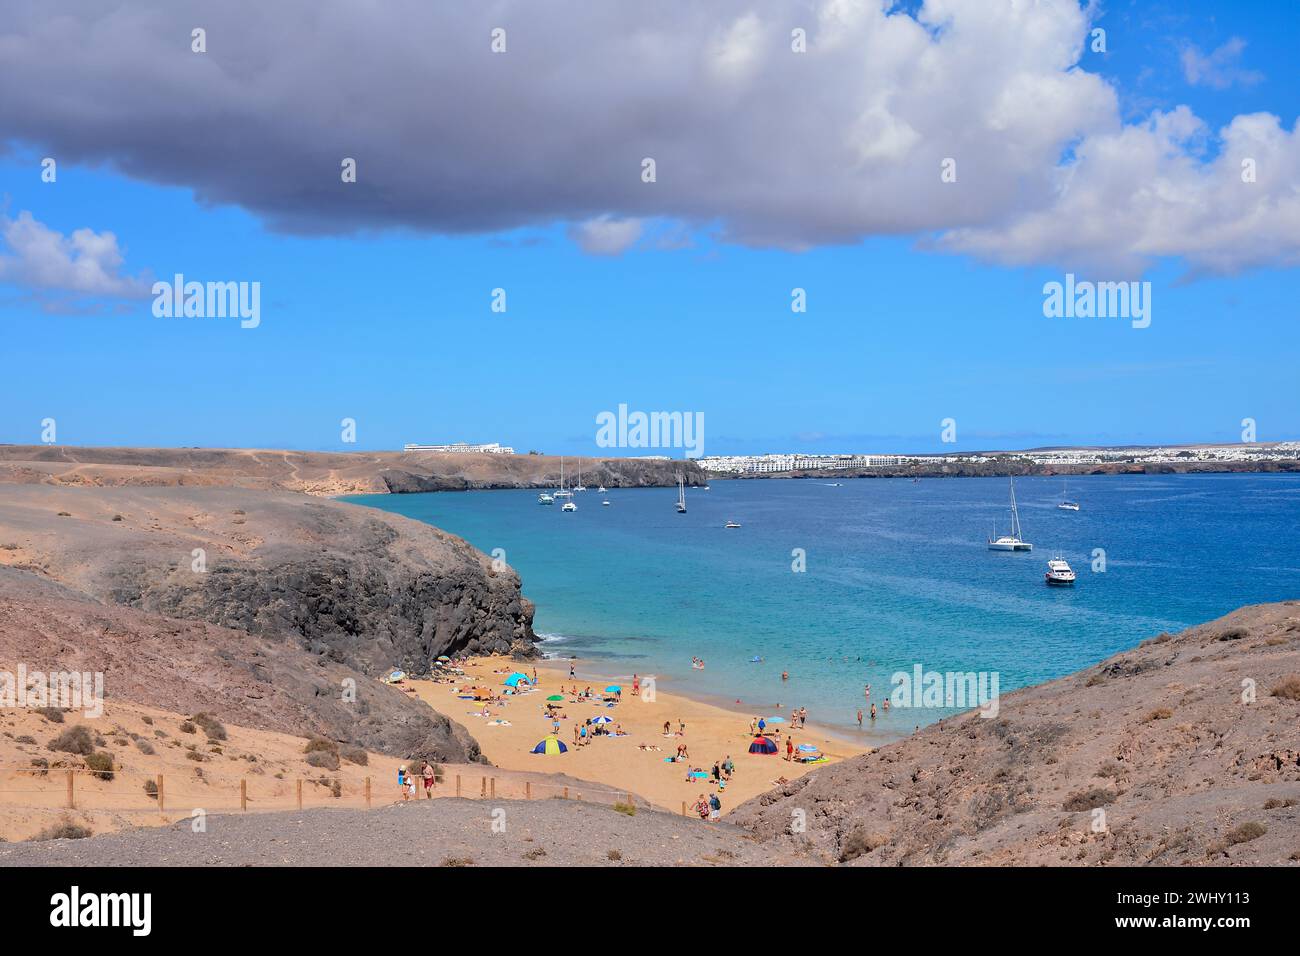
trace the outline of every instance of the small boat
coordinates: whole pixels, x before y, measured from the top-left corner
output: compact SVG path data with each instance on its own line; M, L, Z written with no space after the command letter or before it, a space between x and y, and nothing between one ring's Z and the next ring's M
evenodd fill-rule
M1032 551L1032 544L1023 540L1014 493L1014 477L1010 478L1011 531L1008 535L988 539L988 546L989 550L1008 551Z
M1057 557L1048 561L1048 569L1045 575L1045 580L1048 585L1063 586L1074 585L1077 575L1063 558Z
M706 491L711 491L710 486L706 484L699 490Z
M731 529L740 528L741 524L737 522L728 520L725 525L725 529Z
M574 486L573 491L578 492L584 492L588 490L585 485L582 484L581 471L581 458L579 458L578 473L578 483Z
M677 514L686 514L686 508L684 488L684 478L679 473L679 495L676 507Z
M607 490L603 484L597 488L598 493L602 494L606 493Z
M544 492L539 494L537 500L539 505L550 505L554 503L554 496Z
M566 501L562 507L562 511L567 512L575 512L577 509L576 503L570 500L571 501Z
M602 506L610 506L611 502L607 499L602 501Z
M1057 505L1057 509L1078 512L1080 509L1078 502L1070 500L1068 496L1068 480L1063 485L1063 500Z

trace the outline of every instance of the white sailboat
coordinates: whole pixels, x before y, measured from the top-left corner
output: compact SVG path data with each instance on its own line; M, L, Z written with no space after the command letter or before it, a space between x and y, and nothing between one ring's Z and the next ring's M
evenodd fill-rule
M1057 507L1061 510L1075 511L1076 512L1080 510L1078 502L1071 500L1068 496L1068 479L1063 478L1063 495L1062 500Z
M989 550L1010 551L1032 551L1033 544L1023 541L1014 492L1014 477L1010 477L1010 485L1011 529L1009 534L987 540Z
M686 514L686 508L684 486L684 477L679 473L679 495L676 507L677 514Z
M576 512L577 508L576 503L571 500L565 502L561 510L564 512Z
M602 494L606 493L606 488L602 484L597 489L598 493Z
M572 492L566 488L564 478L564 459L562 456L560 471L560 486L553 494L554 499L564 498L565 499L572 498Z
M579 456L578 463L578 480L576 485L574 486L573 491L578 492L584 492L588 490L582 482L581 471L581 459Z

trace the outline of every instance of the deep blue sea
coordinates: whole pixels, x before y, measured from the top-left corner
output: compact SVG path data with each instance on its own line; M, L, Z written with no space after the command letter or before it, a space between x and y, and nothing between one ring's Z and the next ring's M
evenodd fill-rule
M1078 513L1059 510L1061 480L1029 477L1015 482L1024 538L1035 545L1032 554L990 552L985 539L1009 524L1007 479L858 479L834 487L822 479L714 481L710 491L688 490L688 514L675 513L676 488L580 492L576 514L537 504L535 490L362 496L345 499L419 519L460 535L488 554L500 547L537 607L535 626L551 655L577 655L598 673L672 675L671 688L767 711L804 705L818 722L849 727L869 682L873 702L889 694L891 674L921 664L927 671L998 672L1002 692L1079 669L1157 634L1213 619L1244 604L1300 598L1300 475L1173 475L1072 477L1068 495L1082 505ZM874 728L885 735L904 734L948 711L880 711ZM1074 588L1049 588L1043 581L1046 561L1059 551L1079 574ZM1105 571L1094 571L1094 548L1105 550ZM804 549L806 571L794 571L795 549ZM705 658L706 670L691 669L692 656Z

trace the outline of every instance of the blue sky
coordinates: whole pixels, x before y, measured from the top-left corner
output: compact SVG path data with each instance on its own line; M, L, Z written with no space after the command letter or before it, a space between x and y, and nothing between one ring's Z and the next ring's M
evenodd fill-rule
M1122 319L1047 319L1042 314L1042 286L1075 268L1068 254L1020 263L977 251L934 249L940 231L867 229L851 241L813 242L810 248L764 248L727 238L725 211L713 220L639 208L646 238L617 255L592 255L571 239L572 221L554 217L507 229L454 234L420 225L381 225L342 235L276 232L255 204L204 201L190 185L125 173L109 149L60 163L56 184L41 183L39 162L52 145L33 134L9 137L10 153L0 156L0 192L9 221L23 212L64 236L84 228L116 235L123 276L261 282L262 325L246 331L230 320L154 318L149 298L85 295L70 302L20 275L0 271L5 380L0 442L35 443L44 417L56 418L60 444L384 449L410 441L491 440L554 453L595 453L595 415L625 402L631 409L704 412L706 454L779 451L926 451L1045 445L1239 440L1241 418L1255 418L1260 440L1300 438L1296 271L1269 260L1217 272L1180 255L1152 255L1139 276L1152 283L1153 323L1140 331ZM1185 104L1213 132L1244 113L1272 112L1289 131L1300 113L1295 5L1109 4L1093 23L1106 29L1108 54L1083 53L1078 68L1100 75L1115 90L1124 124ZM940 420L958 421L958 445L940 444ZM790 312L793 287L807 289L808 312ZM343 445L339 422L356 419L358 443ZM490 311L491 289L509 296L505 315ZM1083 257L1079 273L1118 279ZM1197 160L1209 163L1216 148L1212 134Z

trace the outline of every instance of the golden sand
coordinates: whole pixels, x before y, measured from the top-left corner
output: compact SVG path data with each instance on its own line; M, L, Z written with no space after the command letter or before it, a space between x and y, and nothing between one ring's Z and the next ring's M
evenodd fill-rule
M812 725L790 731L785 723L769 731L779 747L778 755L750 755L750 724L755 715L736 712L666 691L666 679L658 679L652 701L632 693L631 680L616 681L623 687L622 701L610 708L598 701L575 701L572 689L602 691L609 681L578 665L577 680L568 680L568 662L550 661L536 664L539 685L521 696L504 696L501 702L486 705L489 716L482 716L484 703L459 698L458 687L477 685L501 693L504 679L513 671L533 672L534 664L518 664L502 656L474 660L463 667L466 676L452 684L413 680L409 686L435 709L467 727L493 765L510 770L565 774L638 795L663 809L681 813L681 803L694 804L700 795L718 792L709 781L687 782L687 767L710 771L714 762L732 758L736 771L720 797L724 812L778 784L781 778L794 779L821 765L785 760L787 736L799 744L814 744L830 763L869 750ZM553 730L545 712L546 697L562 692L559 739L569 746L568 753L552 756L532 754L531 749ZM600 736L583 746L574 745L574 727L597 715L609 716L627 736ZM666 762L683 743L689 749L687 762ZM664 723L669 723L670 735L664 736Z

